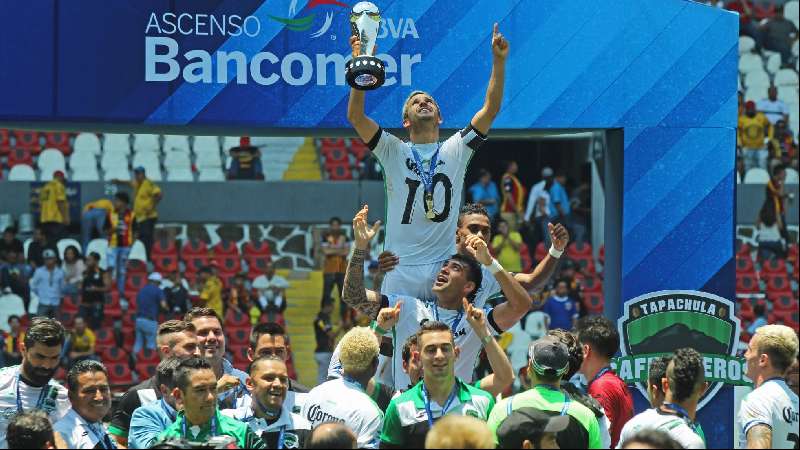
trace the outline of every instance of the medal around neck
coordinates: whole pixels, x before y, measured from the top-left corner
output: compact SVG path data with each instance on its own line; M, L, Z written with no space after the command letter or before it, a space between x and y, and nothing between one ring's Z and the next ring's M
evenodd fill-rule
M359 2L353 7L350 17L351 28L353 35L358 37L360 41L360 54L345 64L347 82L352 87L359 90L373 90L383 85L385 81L385 69L383 61L372 55L375 45L380 23L380 13L376 5L370 2Z

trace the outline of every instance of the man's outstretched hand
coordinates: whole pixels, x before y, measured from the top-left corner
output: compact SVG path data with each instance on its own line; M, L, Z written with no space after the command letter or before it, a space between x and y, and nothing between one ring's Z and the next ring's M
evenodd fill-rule
M492 44L492 52L494 57L503 60L507 58L509 50L509 44L503 35L499 31L499 27L498 23L494 23L493 27Z

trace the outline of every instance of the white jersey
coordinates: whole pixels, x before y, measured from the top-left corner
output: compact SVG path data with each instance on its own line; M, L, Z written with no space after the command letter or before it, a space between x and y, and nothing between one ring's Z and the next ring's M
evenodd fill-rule
M680 444L682 448L689 449L705 449L706 445L703 437L691 426L687 420L675 414L670 413L657 409L653 408L645 411L631 418L624 426L621 432L617 448L622 448L626 441L642 430L658 430L667 434L674 440Z
M757 425L765 425L770 427L772 431L772 449L792 449L798 447L798 416L799 412L797 395L791 391L783 379L772 379L765 382L759 387L748 394L741 403L738 418L738 423L740 431L740 448L746 448L746 435L751 428Z
M6 436L7 426L10 419L19 412L17 397L17 389L19 389L20 403L23 411L29 411L37 408L37 403L48 415L53 424L66 415L71 406L66 389L52 379L45 388L28 386L24 381L19 380L20 366L13 366L0 369L0 448L7 448Z
M108 448L112 444L105 428L102 423L89 423L77 413L74 409L70 409L68 413L60 420L53 425L54 432L58 433L65 442L68 448L73 449L83 449Z
M311 423L312 429L326 422L337 422L342 423L349 427L357 436L357 448L378 448L380 433L382 429L384 414L370 397L356 384L344 379L335 379L321 384L310 391L302 411L302 416Z
M469 125L441 143L419 144L406 143L384 130L380 130L369 144L371 149L383 168L387 198L385 247L395 253L400 259L400 265L421 265L445 260L454 253L454 240L467 167L474 151L486 140ZM433 219L426 218L425 188L421 174L429 174L431 161L438 149L438 156L432 180L433 192L433 209L436 215ZM421 168L416 164L412 149L416 150L421 160Z
M264 435L283 431L285 433L284 438L284 448L290 449L295 448L300 448L303 438L298 434L311 430L311 424L302 416L294 413L284 405L280 417L270 425L266 420L255 416L253 409L250 406L231 409L220 410L222 414L247 424L252 431L258 436L264 439Z
M307 398L308 393L301 393L293 391L288 391L285 399L284 400L283 407L287 409L293 413L298 414L302 409L303 405ZM235 403L235 409L246 408L252 408L252 397L247 393L246 393L238 398Z

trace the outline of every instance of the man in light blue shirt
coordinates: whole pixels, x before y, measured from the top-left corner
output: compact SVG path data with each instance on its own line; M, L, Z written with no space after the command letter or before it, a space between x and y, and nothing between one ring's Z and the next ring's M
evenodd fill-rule
M490 172L484 169L480 169L478 182L472 185L468 190L472 202L482 204L485 208L491 220L494 219L499 211L499 206L501 199L497 185L492 181Z
M158 388L162 394L161 399L139 407L132 413L128 437L128 448L139 449L150 448L155 442L160 434L170 426L176 419L176 404L172 392L176 385L174 377L174 372L182 360L178 357L170 357L161 361L156 370L155 378Z
M569 226L569 219L571 211L569 197L564 187L564 185L566 178L563 173L558 173L550 189L550 201L549 210L552 215L551 220Z
M57 256L54 250L47 249L42 253L45 265L37 268L30 282L31 290L38 298L37 316L54 317L60 305L65 285L65 278L63 270L57 266Z

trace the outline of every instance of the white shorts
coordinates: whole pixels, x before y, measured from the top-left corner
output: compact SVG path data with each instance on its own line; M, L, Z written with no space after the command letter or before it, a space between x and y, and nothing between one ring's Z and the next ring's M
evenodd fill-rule
M402 295L429 301L435 299L432 291L432 287L437 275L441 269L444 261L440 261L422 265L405 266L399 265L385 275L381 288L381 293L385 295Z

